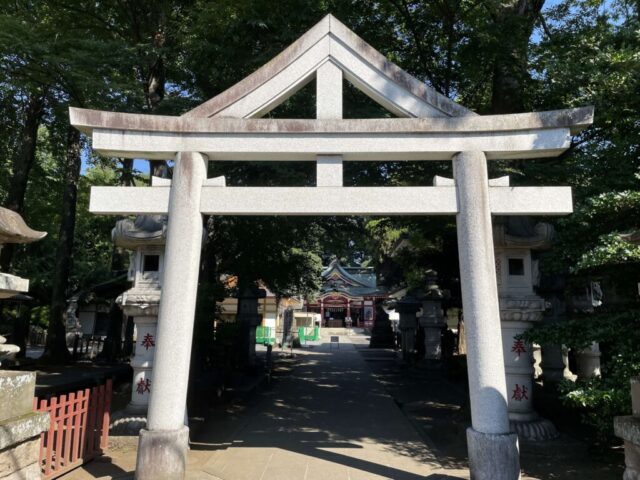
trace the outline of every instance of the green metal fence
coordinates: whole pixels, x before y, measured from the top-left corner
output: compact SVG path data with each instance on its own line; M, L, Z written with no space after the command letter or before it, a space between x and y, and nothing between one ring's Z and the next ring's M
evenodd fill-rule
M308 341L320 341L320 327L298 327L298 336L302 345Z
M275 334L275 327L259 326L256 329L256 344L273 345L275 344L276 337Z

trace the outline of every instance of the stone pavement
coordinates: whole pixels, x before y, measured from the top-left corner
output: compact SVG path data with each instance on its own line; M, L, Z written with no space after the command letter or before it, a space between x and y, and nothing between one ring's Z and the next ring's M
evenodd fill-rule
M460 412L466 395L438 376L400 368L393 350L368 349L368 337L357 334L352 336L340 335L340 349L330 347L328 343L308 349L297 349L293 359L281 358L273 387L248 400L210 409L205 419L191 418L191 449L188 460L188 480L237 480L342 479L445 480L468 479L464 431L469 421ZM623 459L613 466L594 460L589 452L576 450L574 441L559 440L538 445L522 445L523 480L605 480L621 478ZM63 477L67 480L87 480L99 478L132 479L136 456L137 437L111 437L107 455ZM337 332L324 332L326 343L329 334Z
M266 397L258 410L235 432L226 448L215 451L197 467L200 471L224 480L301 479L380 479L409 480L445 478L434 474L439 468L434 456L392 400L371 376L367 366L346 336L342 336L339 348L326 343L297 355L296 367Z
M291 373L282 377L272 389L264 393L259 403L231 424L229 419L213 419L203 426L194 430L188 468L188 479L256 480L371 479L416 480L466 479L469 475L463 470L443 470L432 451L379 383L372 376L366 363L347 336L343 335L338 348L327 343L305 350L297 350ZM135 442L116 439L109 451L110 461L96 461L63 477L67 480L80 480L100 478L130 478L135 464Z

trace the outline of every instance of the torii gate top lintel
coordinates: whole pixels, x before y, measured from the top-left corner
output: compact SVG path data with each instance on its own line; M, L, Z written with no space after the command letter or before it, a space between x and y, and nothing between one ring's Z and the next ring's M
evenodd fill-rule
M93 150L107 155L128 158L171 159L180 151L198 151L211 160L316 160L317 155L341 155L344 160L449 160L459 151L482 151L488 159L535 158L557 156L570 146L570 136L593 122L592 107L510 115L480 116L444 96L392 63L331 15L327 15L289 47L265 65L230 88L179 117L129 114L70 109L71 123L93 138ZM344 79L401 118L343 120L342 92ZM315 77L316 81L316 120L272 119L259 118L283 102Z

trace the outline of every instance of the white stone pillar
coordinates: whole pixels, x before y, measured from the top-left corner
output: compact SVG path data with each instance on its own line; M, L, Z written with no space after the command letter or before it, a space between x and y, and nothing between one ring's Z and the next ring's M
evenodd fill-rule
M168 222L164 270L157 331L156 349L149 404L147 430L141 430L140 435L135 478L139 480L161 479L184 479L188 446L188 428L184 424L195 310L203 227L200 211L201 189L207 173L207 158L201 154L194 152L180 152L176 158L169 199Z
M468 375L471 407L472 427L467 430L467 439L471 478L477 480L514 480L520 477L517 435L510 433L507 409L507 394L502 346L498 297L494 259L493 238L489 200L486 158L483 152L461 152L455 156L453 162L458 201L457 228L462 295L466 334Z

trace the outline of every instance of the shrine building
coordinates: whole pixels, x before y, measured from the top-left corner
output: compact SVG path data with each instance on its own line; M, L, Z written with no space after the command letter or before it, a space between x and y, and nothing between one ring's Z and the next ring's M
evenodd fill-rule
M377 285L377 280L373 267L348 267L342 266L338 259L334 259L322 273L322 286L318 296L314 299L305 301L305 311L319 313L322 320L322 326L333 328L345 327L347 319L351 319L353 326L371 328L375 319L375 302L388 298L388 289Z

